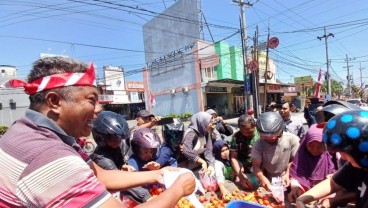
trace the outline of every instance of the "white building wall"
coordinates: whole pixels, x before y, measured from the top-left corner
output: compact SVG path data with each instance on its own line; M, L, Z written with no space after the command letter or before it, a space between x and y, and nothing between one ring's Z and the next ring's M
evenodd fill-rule
M173 113L180 114L186 112L194 113L198 111L198 99L197 90L192 88L196 84L195 61L193 54L196 40L200 38L199 30L198 17L197 1L179 0L162 14L146 23L143 27L143 31L145 52L145 59L148 64L149 76L149 90L155 95L156 105L151 109L154 114L166 116L165 115ZM171 16L179 17L187 21L176 21L171 18L166 17ZM180 89L189 86L189 92L183 93ZM174 96L170 93L172 89L178 89ZM179 53L178 49L182 49Z

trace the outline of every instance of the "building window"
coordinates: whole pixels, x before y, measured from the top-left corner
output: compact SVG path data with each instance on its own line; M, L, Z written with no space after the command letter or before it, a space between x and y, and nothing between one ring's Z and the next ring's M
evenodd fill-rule
M141 99L143 103L145 100L145 98L144 93L138 93L138 98L140 101Z
M208 68L204 68L202 69L203 73L203 77L207 79L215 79L215 71L214 67L206 67Z

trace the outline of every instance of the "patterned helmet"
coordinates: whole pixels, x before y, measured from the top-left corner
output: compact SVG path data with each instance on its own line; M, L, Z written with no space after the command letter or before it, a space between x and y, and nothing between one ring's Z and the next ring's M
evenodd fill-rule
M139 128L133 133L133 137L131 141L131 145L133 153L137 155L139 154L140 150L144 149L142 148L147 148L152 149L159 148L160 144L160 139L158 135L152 130L148 128Z
M330 119L324 128L323 135L323 142L326 143L327 147L329 151L340 152L344 152L350 154L360 166L364 168L368 168L368 111L362 110L351 110L340 114Z
M260 133L271 134L276 134L281 135L284 129L284 122L282 118L279 113L275 112L265 112L261 114L260 115L258 119L257 118L256 125L257 129Z
M120 140L124 140L128 138L129 132L128 124L122 115L116 113L111 111L102 111L98 116L98 118L93 121L93 126L92 133L95 140L98 145L103 146L104 146L107 140L111 139Z

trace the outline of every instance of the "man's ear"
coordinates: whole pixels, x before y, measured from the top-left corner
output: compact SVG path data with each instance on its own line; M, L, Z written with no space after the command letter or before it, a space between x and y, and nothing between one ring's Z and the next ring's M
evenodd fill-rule
M63 98L57 93L55 92L48 92L45 97L45 101L47 106L48 106L50 110L56 113L60 113L61 102Z

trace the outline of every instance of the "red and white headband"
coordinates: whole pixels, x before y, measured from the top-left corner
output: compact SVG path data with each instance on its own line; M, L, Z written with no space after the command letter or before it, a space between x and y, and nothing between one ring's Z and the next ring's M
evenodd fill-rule
M55 74L39 78L30 83L20 80L15 79L9 80L1 85L1 88L18 88L23 87L25 92L30 95L43 91L52 89L57 88L69 86L96 86L96 78L93 63L91 63L89 67L85 73L74 73L70 72L66 73Z

